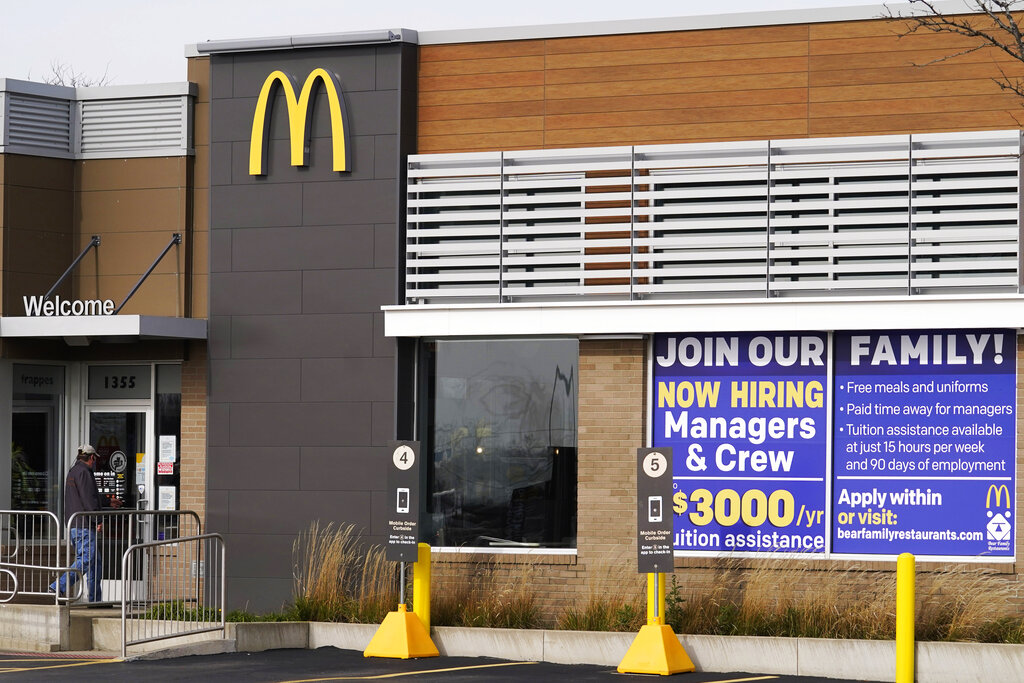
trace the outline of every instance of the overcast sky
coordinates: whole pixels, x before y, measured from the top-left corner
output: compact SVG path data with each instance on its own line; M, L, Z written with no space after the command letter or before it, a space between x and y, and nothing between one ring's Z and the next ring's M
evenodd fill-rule
M432 30L735 13L850 6L873 6L882 12L882 3L857 0L728 0L724 2L683 0L648 0L628 3L621 0L595 0L568 2L561 0L257 0L49 0L45 2L7 0L0 9L0 77L43 81L51 72L51 62L59 62L96 79L105 73L112 84L150 83L186 80L184 45L211 40L350 31L386 28Z

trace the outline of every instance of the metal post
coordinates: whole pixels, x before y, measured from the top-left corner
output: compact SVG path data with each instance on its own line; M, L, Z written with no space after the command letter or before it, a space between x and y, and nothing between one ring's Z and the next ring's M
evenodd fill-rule
M405 561L400 561L400 596L399 605L406 605L405 594Z
M100 245L101 241L99 235L93 235L90 242L60 277L57 281L47 292L43 297L43 301L47 301L54 292L70 274L92 248Z
M902 553L897 560L896 635L896 666L895 679L896 683L914 683L914 654L915 644L914 640L915 604L915 556L908 553Z
M171 240L145 273L141 277L119 306L115 309L114 314L118 314L120 311L141 286L171 248L173 246L182 242L181 233L174 233Z

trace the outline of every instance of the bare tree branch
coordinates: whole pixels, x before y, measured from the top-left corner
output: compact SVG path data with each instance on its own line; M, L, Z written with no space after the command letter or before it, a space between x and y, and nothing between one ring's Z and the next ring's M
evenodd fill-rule
M50 61L50 74L42 80L47 84L71 87L87 87L108 85L112 80L108 73L109 65L100 77L96 78L74 70L71 66L60 60L55 60Z
M945 14L937 8L932 0L909 0L911 12L906 14L895 11L887 5L883 17L904 22L905 30L899 34L900 38L919 33L951 34L973 39L977 44L954 53L917 65L922 66L933 64L987 49L992 49L1002 53L1019 62L1024 63L1024 38L1021 27L1022 16L1018 13L1024 9L1023 0L971 0L967 5L967 11L974 14ZM1004 91L1009 91L1024 99L1024 82L1021 78L1009 77L1000 65L995 64L1002 77L992 80ZM979 15L988 19L979 21Z

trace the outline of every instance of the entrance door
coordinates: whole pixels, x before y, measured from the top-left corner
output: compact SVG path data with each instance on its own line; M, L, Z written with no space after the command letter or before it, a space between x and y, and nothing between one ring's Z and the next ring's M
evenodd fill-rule
M152 411L135 406L122 409L105 406L89 408L87 412L87 442L95 448L99 457L94 473L101 498L105 509L153 509L151 492L152 488ZM121 558L129 545L152 540L151 524L144 522L134 525L127 524L127 518L118 517L119 523L105 523L99 539L99 550L103 564L103 600L120 600L121 584Z
M110 501L116 498L121 509L151 509L149 491L148 463L150 438L148 433L150 422L148 410L112 410L105 407L90 409L88 416L88 433L87 442L95 448L99 457L95 470L95 475L100 494L106 507L113 507Z

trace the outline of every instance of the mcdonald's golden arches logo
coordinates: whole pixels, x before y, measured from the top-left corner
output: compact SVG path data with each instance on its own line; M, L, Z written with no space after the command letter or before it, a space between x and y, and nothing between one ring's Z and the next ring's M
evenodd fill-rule
M1002 506L1001 500L1005 497L1005 506L1008 510L1010 507L1010 496L1008 488L1006 484L994 485L996 484L991 484L988 489L986 497L986 508L990 508L993 494L995 494L995 505L997 508Z
M275 86L285 94L289 124L291 166L308 166L315 88L318 82L322 84L329 103L334 171L343 172L348 171L347 116L337 76L322 68L316 68L306 77L298 96L296 96L296 82L291 76L280 70L275 70L265 79L258 98L254 114L250 144L249 175L265 175L268 152L270 120L269 111Z

